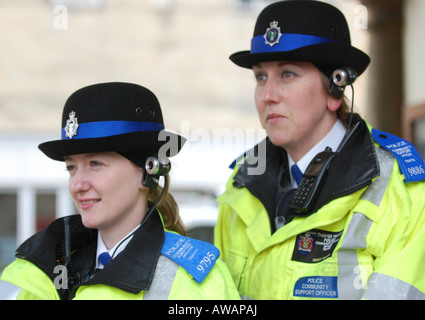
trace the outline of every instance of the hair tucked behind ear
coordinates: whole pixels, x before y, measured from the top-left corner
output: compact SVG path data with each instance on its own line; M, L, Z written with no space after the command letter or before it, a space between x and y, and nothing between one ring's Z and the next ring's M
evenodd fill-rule
M348 119L349 121L351 111L348 102L348 100L345 96L344 98L341 105L341 106L337 111L338 118L342 121L345 126L348 127Z
M164 223L165 228L171 231L175 231L182 235L186 236L187 234L186 229L182 220L179 214L178 206L174 198L168 191L169 187L169 183L167 183L165 187L164 193L157 207L162 216ZM154 204L162 191L162 187L160 185L155 189L149 189L148 200ZM168 181L170 177L167 175Z

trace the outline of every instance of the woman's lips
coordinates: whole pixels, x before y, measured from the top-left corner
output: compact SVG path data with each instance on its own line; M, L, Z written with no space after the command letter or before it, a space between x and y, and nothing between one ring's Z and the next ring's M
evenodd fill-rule
M99 199L80 199L81 207L83 210L87 210L91 208L101 200Z
M268 123L273 124L278 122L285 117L279 114L269 114L266 119Z

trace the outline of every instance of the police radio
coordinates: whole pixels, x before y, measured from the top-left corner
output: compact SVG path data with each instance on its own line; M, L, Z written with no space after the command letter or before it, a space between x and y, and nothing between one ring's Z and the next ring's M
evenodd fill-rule
M303 176L297 191L296 192L294 197L289 206L294 212L294 213L301 214L310 212L315 202L321 188L325 180L331 162L336 154L331 148L327 147L324 151L316 155L307 168Z
M357 77L357 74L352 68L348 67L344 67L338 69L334 71L330 80L329 88L329 92L333 97L337 98L341 98L343 93L346 86L349 85L353 84Z
M144 186L155 189L158 185L160 176L166 176L169 172L171 168L171 162L167 159L160 159L155 156L149 156L146 161L143 173L143 178L142 182Z

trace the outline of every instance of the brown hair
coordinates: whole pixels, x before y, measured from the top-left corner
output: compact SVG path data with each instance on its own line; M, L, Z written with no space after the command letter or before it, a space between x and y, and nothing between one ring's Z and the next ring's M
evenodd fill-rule
M351 113L349 105L348 98L344 96L342 103L340 107L337 111L337 115L340 120L342 121L346 128L347 126L348 128L348 122L350 117L350 113Z
M179 214L178 206L172 194L168 192L169 187L169 183L167 183L162 197L157 206L158 210L161 215L166 229L171 231L175 231L182 235L186 236L187 234L186 229L182 220ZM148 201L155 204L163 189L160 185L155 189L150 189L148 195ZM169 177L167 174L167 178L169 182Z

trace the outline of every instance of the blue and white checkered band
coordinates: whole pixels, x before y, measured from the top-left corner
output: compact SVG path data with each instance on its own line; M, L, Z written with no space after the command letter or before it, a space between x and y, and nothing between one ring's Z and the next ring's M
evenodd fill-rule
M160 131L164 129L164 125L160 123L141 122L131 121L101 121L99 122L92 122L82 123L78 124L78 131L73 132L74 134L70 136L70 129L68 125L62 129L62 140L74 138L75 139L100 138L122 134L144 131ZM75 127L75 123L73 123L73 127Z
M284 52L290 51L304 47L318 44L338 42L339 41L335 40L318 36L299 34L281 34L277 34L272 29L268 29L268 32L264 35L255 36L251 41L251 54L259 53L263 53ZM270 42L271 39L274 42Z

